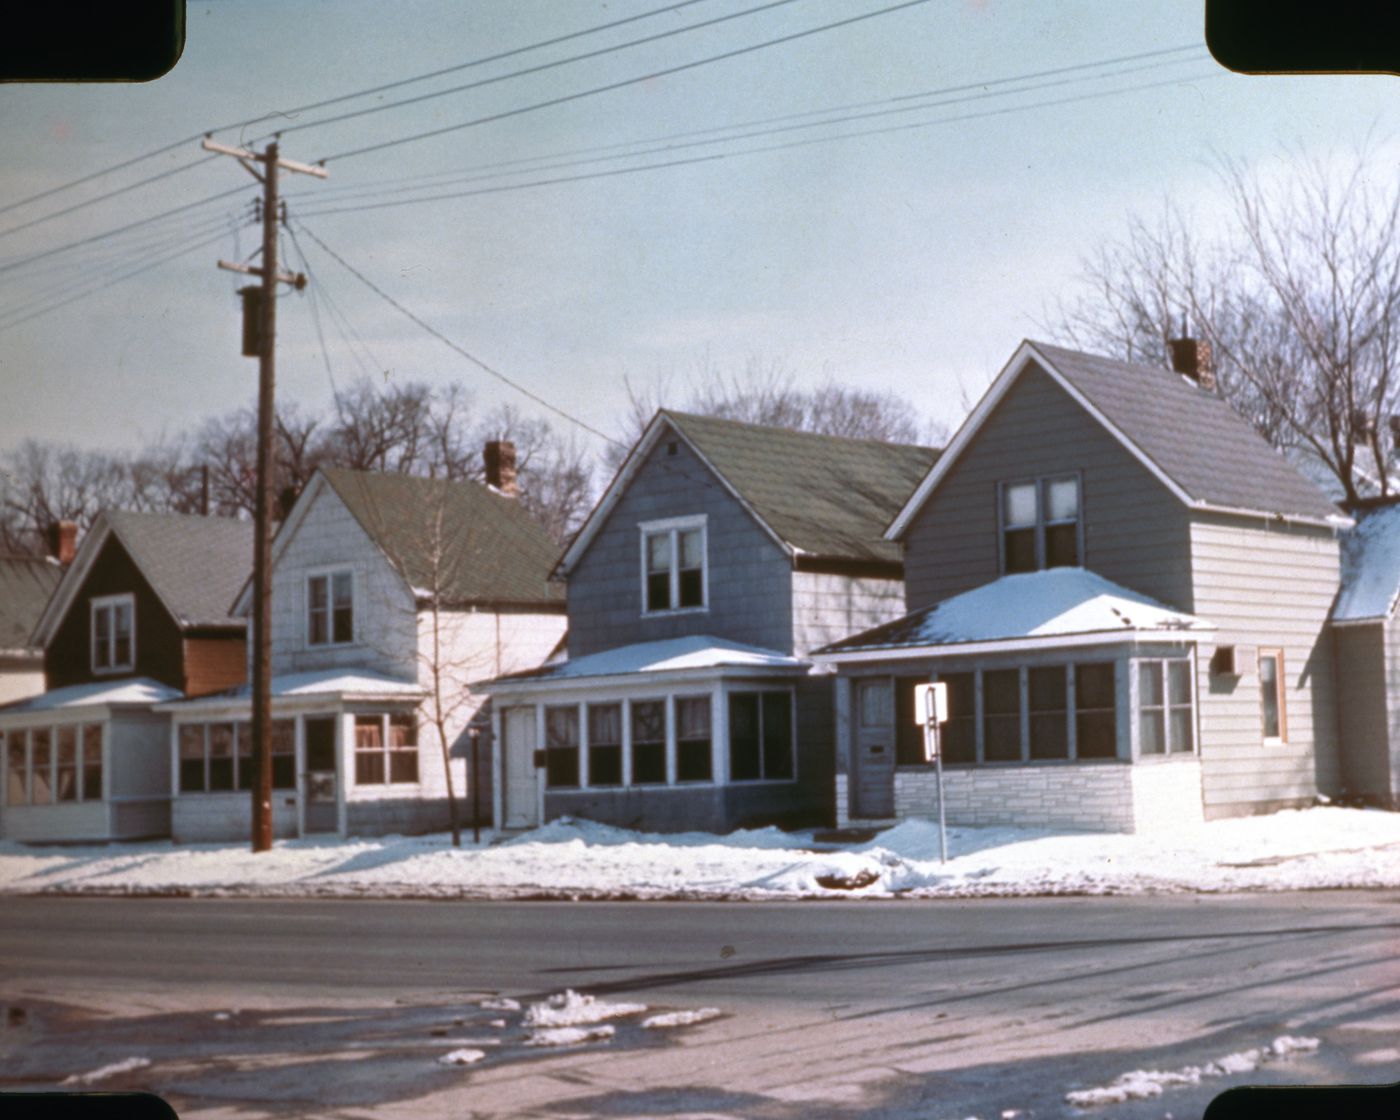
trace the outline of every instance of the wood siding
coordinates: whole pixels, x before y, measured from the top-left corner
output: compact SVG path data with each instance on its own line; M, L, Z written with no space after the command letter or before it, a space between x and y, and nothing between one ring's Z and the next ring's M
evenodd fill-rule
M193 697L236 687L244 683L247 678L248 658L246 636L242 632L223 637L204 636L184 638L184 675L183 690L187 696Z
M793 652L802 657L814 649L900 617L906 611L903 580L862 577L800 571L793 572Z
M572 658L633 643L704 634L784 651L793 649L792 569L787 555L681 441L662 436L568 578L569 654ZM643 616L640 523L703 514L706 518L708 602L705 610ZM667 454L672 443L677 454Z
M1332 628L1339 710L1341 792L1345 795L1364 797L1370 802L1389 805L1394 792L1393 745L1396 741L1391 722L1388 686L1393 689L1395 666L1386 622Z
M906 595L911 612L994 580L999 576L998 483L1077 471L1082 477L1081 509L1084 520L1085 566L1113 581L1182 610L1193 610L1189 569L1189 519L1182 503L1045 373L1031 365L997 406L949 473L914 518L905 537Z
M1211 647L1204 643L1198 663L1203 796L1207 818L1263 811L1311 800L1318 792L1337 793L1341 784L1331 640L1325 624L1339 585L1339 548L1331 531L1222 515L1197 515L1191 523L1191 559L1195 612L1216 626L1215 643L1236 646L1238 676L1211 673ZM1257 653L1260 648L1284 651L1287 743L1264 743Z
M121 543L113 536L106 541L45 650L45 672L49 690L94 681L146 676L178 689L184 685L182 632ZM93 673L91 651L91 601L94 597L130 593L134 596L135 663L132 669L109 673Z

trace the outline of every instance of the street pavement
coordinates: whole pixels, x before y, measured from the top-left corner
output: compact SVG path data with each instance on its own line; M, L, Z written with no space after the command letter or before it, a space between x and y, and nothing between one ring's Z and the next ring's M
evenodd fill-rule
M150 1088L168 1098L182 1116L485 1117L916 1117L994 1120L1088 1115L1107 1119L1198 1116L1214 1094L1236 1083L1389 1083L1400 1075L1400 893L1315 891L1311 894L840 903L486 903L9 897L0 902L0 1088L44 1088L118 1062L134 1067L90 1083L92 1089ZM480 1008L482 998L505 995L525 1005L565 988L662 1010L719 1007L723 1018L665 1031L641 1029L637 1017L616 1021L612 1039L561 1049L528 1047L520 1013ZM1156 1097L1076 1111L1064 1096L1136 1069L1179 1070L1266 1045L1281 1035L1319 1039L1318 1049L1250 1071L1167 1088ZM437 1059L462 1047L486 1054L477 1065L444 1066Z

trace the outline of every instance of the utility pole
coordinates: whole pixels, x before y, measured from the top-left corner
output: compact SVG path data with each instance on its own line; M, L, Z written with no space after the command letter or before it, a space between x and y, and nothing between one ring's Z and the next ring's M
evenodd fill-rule
M277 269L278 169L327 178L325 168L281 159L276 138L260 153L215 143L206 136L202 143L203 149L236 158L263 186L261 267L218 261L219 268L262 277L261 289L244 289L244 354L259 358L253 587L252 726L255 776L251 786L251 845L254 852L269 851L272 846L272 799L270 629L271 458L275 379L274 368L276 295L278 281L304 288L306 280L302 274L292 275ZM261 163L261 174L252 165Z

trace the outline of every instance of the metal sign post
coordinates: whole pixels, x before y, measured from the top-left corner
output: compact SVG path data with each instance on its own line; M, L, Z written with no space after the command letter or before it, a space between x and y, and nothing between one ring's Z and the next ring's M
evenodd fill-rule
M947 863L947 844L944 796L941 762L940 724L947 719L947 687L944 682L916 685L916 711L924 729L926 761L933 761L935 767L940 841L940 863Z

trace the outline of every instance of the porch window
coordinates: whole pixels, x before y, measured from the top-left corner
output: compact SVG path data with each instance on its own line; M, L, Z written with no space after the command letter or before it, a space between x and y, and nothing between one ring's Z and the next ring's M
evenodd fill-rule
M579 718L577 706L546 707L545 712L546 765L546 783L549 788L576 787L580 784L579 759Z
M1073 475L1002 484L1000 491L1001 568L1004 575L1065 566L1078 566L1081 562L1080 479Z
M78 727L71 725L57 727L55 779L55 788L56 800L60 802L74 801L78 800Z
M80 796L82 800L101 800L103 792L102 728L100 724L87 724L82 727L81 790Z
M1139 752L1143 755L1159 755L1169 753L1190 753L1193 749L1193 718L1190 661L1184 658L1144 661L1138 665Z
M234 747L235 743L235 725L231 723L214 723L209 726L208 737L208 791L213 792L230 792L236 788Z
M387 718L388 741L389 780L391 784L410 784L419 782L417 730L417 720L411 712L390 713Z
M349 569L309 576L307 580L307 644L313 646L350 644L354 638L353 573Z
M983 671L983 727L984 757L986 761L1019 761L1021 757L1021 707L1020 674L1018 669Z
M1283 742L1287 740L1284 681L1285 677L1282 651L1260 649L1258 657L1262 726L1264 741Z
M234 724L237 748L236 788L241 791L251 790L256 780L256 768L253 756L253 742L252 725L250 720Z
M710 781L712 777L711 733L711 698L707 695L696 697L676 697L677 780L683 782Z
M589 786L616 786L622 784L621 731L621 705L616 703L588 705L589 755L588 776Z
M644 573L644 613L650 614L679 610L703 608L706 604L706 548L705 519L701 517L667 522L654 522L641 525Z
M129 594L94 598L91 602L91 665L94 672L113 672L132 669L134 665L134 596Z
M1115 684L1115 668L1113 663L1087 663L1075 665L1076 757L1081 758L1114 758L1117 753L1117 738Z
M295 764L295 720L272 720L271 746L272 752L272 784L274 789L294 789L296 785Z
M947 685L948 719L941 729L941 746L944 763L972 763L976 761L976 687L975 674L971 672L941 674L938 679Z
M204 792L207 788L205 762L205 725L196 723L181 724L178 735L179 769L180 792Z
M1035 759L1067 759L1069 755L1066 671L1064 666L1034 667L1028 670L1030 731L1030 758Z
M395 713L388 715L359 715L355 717L355 785L411 784L418 781L416 722L411 713Z
M30 731L30 787L32 804L49 804L53 802L52 774L52 745L50 728L36 728Z
M11 805L22 805L28 802L27 733L22 730L10 732L5 740L7 775L7 789L6 804Z
M631 780L634 785L664 784L666 780L666 720L664 699L631 702L632 773Z
M769 779L790 779L793 775L793 747L792 693L784 690L747 693L731 693L729 699L729 730L730 778L734 781Z

